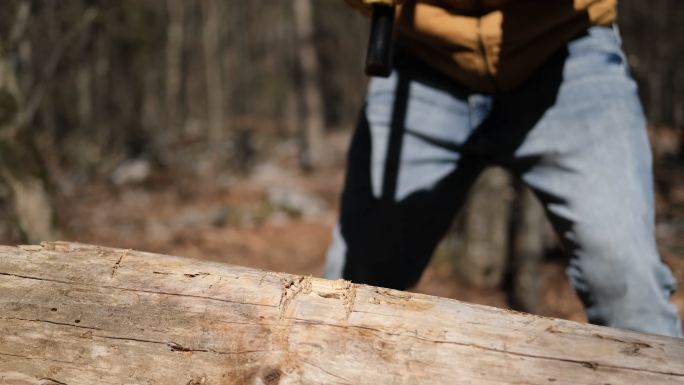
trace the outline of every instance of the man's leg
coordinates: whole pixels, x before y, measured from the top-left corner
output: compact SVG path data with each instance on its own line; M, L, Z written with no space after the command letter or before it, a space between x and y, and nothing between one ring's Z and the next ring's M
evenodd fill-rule
M473 180L481 170L481 162L463 156L460 148L484 114L468 106L467 97L452 88L446 89L449 83L426 70L412 71L400 69L389 78L373 80L359 123L350 147L345 185L342 200L340 222L334 233L334 239L327 256L326 277L331 279L343 277L356 282L405 290L416 283L440 239L444 234ZM422 73L415 77L409 73Z
M676 309L669 301L676 284L668 268L660 261L655 242L651 154L646 131L646 126L634 83L629 75L616 31L609 28L592 28L588 35L573 41L568 47L568 56L563 65L563 78L554 104L527 135L515 153L514 168L541 198L571 257L568 276L585 305L589 321L598 324L664 335L681 336L681 325ZM511 111L524 107L521 103L534 103L534 98L524 91L508 100ZM538 83L529 87L545 87Z

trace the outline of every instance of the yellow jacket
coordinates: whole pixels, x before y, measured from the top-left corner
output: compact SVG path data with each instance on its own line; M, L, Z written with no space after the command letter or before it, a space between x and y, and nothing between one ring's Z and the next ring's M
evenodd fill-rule
M617 0L407 0L399 10L397 24L397 38L403 48L421 60L475 91L485 93L505 92L519 85L532 75L549 57L572 38L594 25L608 25L615 21L617 16Z

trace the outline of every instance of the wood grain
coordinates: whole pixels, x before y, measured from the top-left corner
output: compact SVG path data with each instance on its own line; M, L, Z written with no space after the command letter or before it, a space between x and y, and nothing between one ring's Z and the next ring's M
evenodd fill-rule
M681 340L540 317L418 294L328 280L290 275L163 255L69 243L58 242L26 247L0 247L0 384L266 384L684 384L684 344Z

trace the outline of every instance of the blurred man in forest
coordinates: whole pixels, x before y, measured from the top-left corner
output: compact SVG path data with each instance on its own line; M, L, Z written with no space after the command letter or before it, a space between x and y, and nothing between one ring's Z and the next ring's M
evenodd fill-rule
M677 286L669 269L661 262L654 238L654 205L651 157L644 116L615 25L617 0L404 0L345 0L367 14L371 2L398 6L394 71L388 79L372 79L350 150L340 218L327 258L326 276L403 290L415 284L464 199L467 191L484 166L499 165L510 170L536 192L571 258L567 274L584 304L590 323L664 335L681 336L680 319L669 298Z

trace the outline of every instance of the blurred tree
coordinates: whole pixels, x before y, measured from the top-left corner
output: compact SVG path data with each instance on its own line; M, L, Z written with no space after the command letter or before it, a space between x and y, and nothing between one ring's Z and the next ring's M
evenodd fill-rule
M452 255L457 256L455 260L455 270L465 282L480 287L496 287L502 283L508 263L509 249L509 233L512 209L513 193L510 174L503 169L496 167L486 169L476 182L461 215L461 220L456 222L454 229L457 233L452 235L462 240L455 244L461 246L452 251Z
M684 41L684 3L680 0L654 0L647 2L632 0L619 1L620 25L626 52L635 77L639 81L641 95L650 123L661 126L669 126L684 130L684 56L682 49Z
M30 16L30 3L26 1L19 4L9 41L0 41L0 177L9 188L14 216L24 242L36 243L57 238L58 232L55 226L53 209L47 190L41 163L36 153L28 130L22 96L18 87L16 74L8 59L4 48L6 43L19 44L24 38L24 32Z
M224 136L223 133L225 121L224 114L225 109L224 104L224 84L222 80L221 67L221 44L220 21L223 0L205 0L200 3L204 20L202 35L204 59L204 70L206 81L208 116L208 124L209 128L208 137L210 143L221 143Z
M510 230L511 234L510 258L508 272L509 303L518 310L534 313L539 312L541 282L540 281L541 267L548 248L555 238L549 223L546 218L544 209L531 190L518 180L515 184L516 193Z
M177 133L183 125L182 104L181 95L183 80L183 55L185 12L185 2L182 0L167 0L167 11L168 17L166 33L166 77L165 100L166 123L167 129L171 130Z
M300 154L301 164L304 169L309 170L320 165L323 155L323 145L322 140L324 125L323 101L319 84L319 69L318 60L314 43L314 17L311 0L293 0L294 18L297 41L297 53L300 75L296 86L300 106L299 110L303 121L301 140L302 149Z

